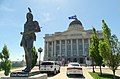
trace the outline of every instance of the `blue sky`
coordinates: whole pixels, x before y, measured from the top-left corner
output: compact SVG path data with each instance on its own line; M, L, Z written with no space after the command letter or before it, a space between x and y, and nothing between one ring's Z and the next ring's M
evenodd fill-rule
M28 9L26 8L30 7L32 11L34 18L34 20L37 20L42 28L42 30L41 32L36 34L37 35L37 39L35 43L34 44L37 50L40 47L44 48L44 42L43 38L45 35L46 34L50 34L56 32L61 32L67 30L69 23L73 20L69 20L68 17L76 14L78 19L82 22L83 25L85 30L90 29L91 29L93 25L97 30L101 30L101 20L104 19L110 28L112 32L112 34L116 34L119 39L120 39L120 0L77 0L0 0L0 53L5 43L7 45L10 53L10 59L13 60L22 60L22 55L24 55L24 51L22 47L20 47L20 42L22 37L19 33L23 31L24 24L26 20L26 14L28 11ZM43 56L43 51L42 54Z

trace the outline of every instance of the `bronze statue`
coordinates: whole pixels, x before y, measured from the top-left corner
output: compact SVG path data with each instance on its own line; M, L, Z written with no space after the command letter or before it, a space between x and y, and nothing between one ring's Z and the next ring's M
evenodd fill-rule
M36 37L35 32L40 32L41 31L40 28L39 23L37 21L33 21L33 17L32 12L30 8L28 8L29 11L26 16L27 20L25 24L24 25L24 32L19 33L22 35L22 39L20 45L21 46L24 48L25 54L26 64L26 68L22 71L29 72L30 72L33 67L32 66L33 53L32 50L34 41L36 41Z

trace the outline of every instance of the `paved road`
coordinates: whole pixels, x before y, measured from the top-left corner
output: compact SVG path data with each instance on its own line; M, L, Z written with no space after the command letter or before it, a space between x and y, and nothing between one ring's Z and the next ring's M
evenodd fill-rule
M50 74L48 75L48 79L86 79L82 76L76 75L78 76L74 75L68 76L66 75L66 71L67 67L61 67L60 73L59 73L55 75ZM4 72L5 71L1 71L0 73L0 77L5 77ZM21 70L25 68L21 68L12 70L12 71ZM38 70L38 67L34 68L34 69Z
M83 77L82 77L78 75L67 76L66 73L66 71L67 67L61 67L61 72L56 75L48 75L48 79L93 79L88 72L92 72L92 67L83 67ZM103 68L102 69L103 73L108 73L112 74L112 71L107 67ZM116 75L119 76L120 76L120 66L117 71L116 69ZM3 77L4 76L4 72L2 70L0 73L0 77ZM97 72L99 72L99 67L98 67L94 70ZM36 70L38 70L38 67L35 67L37 68L33 68ZM25 68L19 68L19 69L20 70ZM11 71L17 70L19 70L17 69L15 69Z
M68 68L64 67L61 67L60 73L59 73L56 75L50 75L49 73L48 78L49 79L86 79L82 76L77 75L73 75L67 76L66 73L66 69Z
M48 79L93 79L89 73L87 72L92 72L92 67L83 67L83 75L84 77L79 76L75 75L71 76L67 77L69 76L66 76L66 71L67 67L61 67L61 72L59 74L55 75L48 75ZM111 70L107 67L102 67L103 74L104 73L114 74L112 72L112 70ZM117 71L116 69L116 75L119 76L120 76L120 66ZM97 72L99 72L99 67L96 67L95 70Z

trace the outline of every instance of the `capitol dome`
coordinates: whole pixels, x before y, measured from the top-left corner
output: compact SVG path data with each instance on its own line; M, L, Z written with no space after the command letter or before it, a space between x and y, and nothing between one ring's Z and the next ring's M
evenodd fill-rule
M72 21L69 25L69 26L68 30L75 29L79 30L77 29L82 30L84 29L81 22L76 18L74 18L76 19Z
M82 26L82 24L77 18L69 24L69 26L77 24Z

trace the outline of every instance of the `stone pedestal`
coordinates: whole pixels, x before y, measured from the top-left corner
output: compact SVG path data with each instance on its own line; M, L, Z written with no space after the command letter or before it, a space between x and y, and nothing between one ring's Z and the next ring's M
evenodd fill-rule
M31 71L32 72L27 73L20 70L18 70L11 72L10 77L1 77L0 79L47 79L47 74L41 74L39 70L38 71L38 67L34 67Z
M39 74L37 75L36 75L28 77L1 77L1 79L47 79L47 74Z
M19 71L12 72L10 75L10 77L28 77L40 74L40 71L36 70L32 70L31 72L27 72Z

